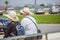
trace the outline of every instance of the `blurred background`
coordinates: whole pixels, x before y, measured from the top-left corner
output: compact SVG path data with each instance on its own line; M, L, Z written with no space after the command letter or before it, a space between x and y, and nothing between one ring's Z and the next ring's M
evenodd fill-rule
M31 9L33 13L34 12L36 14L60 14L60 0L0 0L0 12L3 12L1 11L5 9L6 11L6 9L11 10L19 11L25 7L29 7L30 9L30 11ZM49 13L45 13L45 11L47 12Z
M19 18L20 22L23 17L21 15L20 10L22 10L24 7L28 7L30 10L34 15L33 16L36 20L38 24L40 26L39 28L41 28L42 29L42 31L50 31L50 30L53 30L54 28L57 29L57 30L60 31L60 29L58 30L59 27L60 27L60 0L0 0L0 25L2 25L1 20L2 20L4 25L6 25L8 23L8 20L6 20L7 17L3 16L3 14L5 14L6 13L6 11L16 11L17 14L21 16L18 16ZM60 33L53 33L53 34L48 34L48 39L50 39L50 40L60 40ZM48 30L45 30L44 27L42 27L42 26L45 26L47 23L49 27L46 26L45 28L48 29ZM4 28L4 27L0 26L0 31L4 30L2 28ZM43 35L43 40L45 40L45 36ZM2 39L2 36L4 36L4 35L0 35ZM49 24L52 24L52 25L49 25ZM4 18L3 20L2 18ZM43 25L41 26L41 25ZM55 27L55 26L57 26ZM49 30L49 29L51 29ZM41 24L41 25L40 24ZM56 25L55 25L56 24ZM55 26L54 25L55 25Z
M58 23L60 23L59 19L60 21L60 0L0 0L0 16L4 17L2 15L6 13L6 11L16 11L16 13L20 16L21 15L20 10L21 10L25 7L28 7L30 10L34 15L33 17L38 21L36 22L40 24L41 23L55 23L53 24ZM22 18L23 17L19 17L20 21ZM35 17L35 15L36 15L36 16ZM42 15L42 16L41 17L41 15Z

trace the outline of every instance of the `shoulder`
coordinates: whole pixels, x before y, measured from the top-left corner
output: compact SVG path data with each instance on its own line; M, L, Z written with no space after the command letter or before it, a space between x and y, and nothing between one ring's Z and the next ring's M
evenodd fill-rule
M36 21L34 17L30 16L27 17L29 18L35 22L36 24Z
M24 18L23 20L22 18L21 25L25 25L30 24L31 21L27 18Z
M8 22L8 26L14 26L16 24L14 22L10 22L9 24Z
M22 22L26 22L30 20L28 18L24 18L20 21Z

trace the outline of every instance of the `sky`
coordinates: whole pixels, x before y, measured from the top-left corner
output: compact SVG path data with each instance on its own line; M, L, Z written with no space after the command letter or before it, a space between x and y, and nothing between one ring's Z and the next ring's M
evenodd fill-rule
M35 4L35 0L7 0L9 1L9 5L20 5L31 4ZM53 4L60 3L60 0L36 0L36 3L39 4L50 4L48 3ZM4 6L5 5L4 2L6 0L0 0L0 6Z

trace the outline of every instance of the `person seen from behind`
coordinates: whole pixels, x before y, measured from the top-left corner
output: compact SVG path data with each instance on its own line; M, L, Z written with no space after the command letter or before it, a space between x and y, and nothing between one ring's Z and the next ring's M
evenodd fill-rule
M13 35L17 36L17 32L15 27L15 23L14 25L15 21L17 23L19 19L18 18L16 15L16 12L12 11L10 11L6 12L9 14L4 14L4 16L6 16L9 20L9 22L7 26L5 31L4 38L7 38L12 36Z
M30 10L30 9L26 7L24 9L20 11L23 17L24 17L21 21L21 25L24 27L25 31L25 35L37 34L37 27L34 25L37 24L36 21L31 15L33 15L32 11L31 13ZM25 38L25 40L37 40L37 37L27 37L29 38ZM35 24L32 22L33 20L35 23Z

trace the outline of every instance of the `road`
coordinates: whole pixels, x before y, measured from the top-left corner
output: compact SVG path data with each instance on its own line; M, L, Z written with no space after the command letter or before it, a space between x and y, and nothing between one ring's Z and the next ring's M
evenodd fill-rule
M58 40L56 39L60 40L60 24L38 24L38 28L43 32L41 33L48 32L55 32L59 31L59 33L56 33L48 34L48 39L54 40ZM43 40L45 40L45 35L43 35Z
M43 32L55 32L59 31L60 33L60 24L38 24L38 28Z

